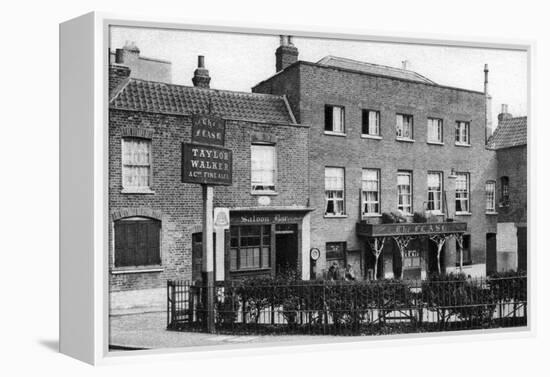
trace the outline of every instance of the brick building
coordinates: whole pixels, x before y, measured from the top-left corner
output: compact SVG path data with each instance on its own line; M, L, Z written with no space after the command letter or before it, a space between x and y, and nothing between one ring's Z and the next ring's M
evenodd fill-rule
M490 145L496 152L498 164L497 173L497 207L498 213L497 236L497 244L496 253L488 256L491 270L498 271L516 270L527 271L527 116L514 117L508 112L508 105L502 105L502 110L498 117L498 125L490 141Z
M162 308L166 279L200 279L202 248L202 193L200 185L182 183L182 143L190 141L192 114L211 114L223 118L226 124L226 147L233 151L233 185L214 188L214 207L229 207L231 228L226 233L222 264L225 279L274 274L285 268L295 268L304 280L324 276L331 265L350 265L358 278L425 278L430 272L461 271L472 276L481 276L492 271L497 258L497 234L504 219L497 202L501 162L496 160L500 150L486 145L490 127L488 70L485 66L485 91L481 92L441 85L405 67L395 68L329 56L315 63L298 60L298 50L289 37L281 37L281 44L275 53L276 74L256 85L250 93L209 89L210 76L201 58L190 87L134 78L130 67L114 63L110 68L109 155L110 267L111 312L118 312L127 307ZM311 251L319 251L319 260L310 259Z
M497 166L495 152L486 147L487 130L488 71L485 67L485 93L440 85L417 73L404 68L395 68L329 56L315 63L298 60L298 51L290 37L281 37L281 45L276 52L276 74L253 87L253 92L285 95L298 122L309 128L309 205L317 210L311 214L311 247L320 249L321 258L317 261L316 272L320 276L332 263L349 264L362 277L372 277L376 269L378 277L404 276L418 279L438 270L437 250L440 245L439 267L450 272L460 268L469 275L480 276L486 273L486 251L495 247L497 224L496 211L492 202ZM416 213L444 227L432 233L429 227L402 227L400 233L394 230L383 232L381 227L392 212L411 224ZM381 255L376 268L375 250Z
M109 251L111 314L141 307L147 310L161 309L165 303L166 279L200 279L202 251L202 193L200 185L182 183L182 143L190 141L192 114L211 114L225 119L226 132L225 146L233 151L233 185L214 187L214 207L230 207L231 230L226 232L224 260L226 278L263 274L273 274L285 263L302 272L303 260L309 258L309 210L307 206L307 156L308 128L296 123L285 96L214 90L209 88L210 77L201 60L193 78L194 88L131 78L129 67L112 66L110 73L111 89L109 115Z
M140 50L133 42L127 42L122 48L118 48L114 51L110 51L109 56L109 61L111 65L121 65L130 69L130 74L132 78L168 83L172 83L172 66L171 62L163 59L148 57L141 55Z

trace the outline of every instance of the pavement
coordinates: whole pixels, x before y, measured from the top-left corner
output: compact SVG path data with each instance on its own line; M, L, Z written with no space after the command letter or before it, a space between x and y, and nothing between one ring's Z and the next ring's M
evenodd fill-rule
M204 346L258 343L300 342L309 341L314 343L331 342L345 339L349 341L350 337L318 335L257 335L250 336L226 335L192 332L166 331L166 312L117 315L110 315L109 345L112 350L125 350L148 349Z

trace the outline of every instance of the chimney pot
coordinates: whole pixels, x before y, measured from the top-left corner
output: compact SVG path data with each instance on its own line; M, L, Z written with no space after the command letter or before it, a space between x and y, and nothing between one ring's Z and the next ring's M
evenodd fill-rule
M194 71L194 75L192 81L195 87L206 88L210 88L210 85L209 85L211 78L209 75L209 71L205 68L204 56L200 55L198 57L198 68Z
M513 118L513 115L508 112L508 105L506 104L502 104L501 107L501 112L502 113L498 114L498 121L499 123L504 120Z
M407 60L403 60L402 63L402 69L404 70L408 70L409 66L409 61Z

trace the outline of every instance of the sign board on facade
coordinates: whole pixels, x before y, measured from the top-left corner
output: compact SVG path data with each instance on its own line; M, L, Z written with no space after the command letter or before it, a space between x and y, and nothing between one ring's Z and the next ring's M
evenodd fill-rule
M224 146L225 142L225 120L221 119L221 118L209 115L196 114L192 116L192 130L191 141L194 143L198 143L212 145Z
M444 222L439 223L403 223L381 224L376 224L358 223L356 227L357 235L374 237L406 235L427 235L434 234L457 233L464 233L467 229L467 223L461 222Z
M303 219L304 213L302 212L293 212L271 213L267 213L258 212L254 213L237 213L232 215L231 221L233 225L260 224L276 224L301 223Z
M224 208L216 207L218 208L214 208L214 228L218 230L222 230L229 229L230 225L229 208Z
M209 146L190 143L182 143L182 181L188 183L193 183L213 185L232 185L232 151L228 149L214 146Z

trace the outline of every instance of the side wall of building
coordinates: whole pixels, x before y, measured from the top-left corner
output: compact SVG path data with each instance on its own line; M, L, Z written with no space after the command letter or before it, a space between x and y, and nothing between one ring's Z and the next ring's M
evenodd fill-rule
M527 145L501 149L496 152L498 161L497 186L498 231L497 236L497 270L502 271L521 269L526 272L527 266L527 194ZM502 202L502 177L509 177L509 198L508 203Z

